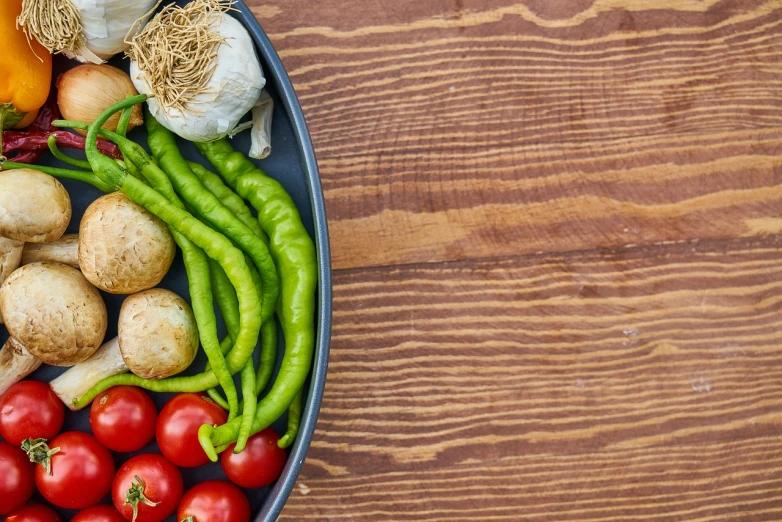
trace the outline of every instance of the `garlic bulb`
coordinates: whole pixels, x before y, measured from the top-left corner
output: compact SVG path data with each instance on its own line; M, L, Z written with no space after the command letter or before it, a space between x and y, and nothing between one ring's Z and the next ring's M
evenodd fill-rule
M109 65L84 64L71 69L59 76L57 80L58 104L60 111L65 119L91 123L108 107L130 96L138 94L127 73ZM128 130L143 124L143 116L141 107L137 105L132 110ZM103 127L113 131L117 128L120 114L116 114Z
M245 114L251 110L260 97L265 81L253 43L249 35L240 22L226 14L220 13L215 15L216 21L214 27L225 40L218 48L214 72L201 93L196 95L187 109L164 107L154 97L148 100L150 113L162 124L180 136L191 141L202 142L218 139L231 133ZM130 67L130 77L139 92L153 96L155 92L146 80L146 73L140 70L137 61L132 61Z
M159 0L60 0L56 2L49 0L23 0L23 10L19 20L20 24L30 36L34 37L52 53L60 52L80 61L98 64L127 49L128 45L124 42L141 30L151 15Z

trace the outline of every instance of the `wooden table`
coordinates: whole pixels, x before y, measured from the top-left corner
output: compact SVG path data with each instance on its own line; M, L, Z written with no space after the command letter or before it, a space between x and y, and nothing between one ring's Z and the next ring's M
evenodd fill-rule
M782 520L782 25L782 0L252 0L253 10L273 40L298 90L316 144L328 206L335 273L334 330L330 373L318 429L300 479L281 520L290 521L535 521Z

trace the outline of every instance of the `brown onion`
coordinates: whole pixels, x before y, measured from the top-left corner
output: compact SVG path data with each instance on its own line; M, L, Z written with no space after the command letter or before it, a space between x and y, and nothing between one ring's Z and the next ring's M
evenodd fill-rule
M138 94L129 76L119 69L108 65L97 65L88 64L75 67L60 75L57 80L58 98L58 104L64 119L90 123L96 119L105 109L129 96L133 96ZM133 108L128 130L143 124L142 106L138 105ZM108 120L104 127L115 132L120 117L119 113Z

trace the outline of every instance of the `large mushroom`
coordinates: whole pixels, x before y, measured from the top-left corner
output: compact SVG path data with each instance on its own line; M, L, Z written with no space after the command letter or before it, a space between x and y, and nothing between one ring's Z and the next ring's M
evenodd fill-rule
M129 296L122 304L118 324L118 337L104 344L90 359L74 366L51 382L51 387L64 403L73 409L75 401L82 397L91 387L104 378L129 371L141 377L149 379L160 379L180 373L189 367L196 355L199 342L198 330L190 306L175 293L162 289L152 289Z
M25 242L37 243L54 241L62 236L71 219L72 211L70 199L66 190L58 180L44 173L30 169L0 170L0 284L18 267Z
M105 304L97 289L90 284L79 271L69 266L55 263L34 263L13 271L0 288L0 310L11 337L0 351L0 395L11 385L25 377L43 363L58 366L71 366L87 359L101 346L107 327L107 312Z
M120 192L116 192L100 197L86 209L81 221L79 234L65 236L56 242L39 245L25 245L22 264L40 261L54 261L79 267L86 278L99 289L116 294L132 294L155 287L169 271L177 250L172 235L164 223Z

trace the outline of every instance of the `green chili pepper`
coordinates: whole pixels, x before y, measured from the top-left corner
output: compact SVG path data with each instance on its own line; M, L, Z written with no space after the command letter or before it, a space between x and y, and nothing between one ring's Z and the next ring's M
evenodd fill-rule
M268 238L261 228L260 224L242 198L226 185L220 177L207 169L201 164L194 162L189 162L193 173L199 178L206 188L216 195L233 214L249 227L268 245ZM261 346L260 361L256 377L256 397L266 388L273 374L277 352L277 326L274 318L269 318L261 327Z
M235 337L239 329L239 314L238 299L235 291L223 269L216 261L210 259L210 270L212 290L217 304L222 316L228 335Z
M234 453L239 453L245 449L248 440L252 433L251 432L253 426L255 413L257 408L257 397L255 394L255 368L251 357L241 372L241 379L243 399L243 410L238 434L236 444L234 448Z
M157 191L145 185L112 160L99 153L95 144L100 126L116 111L145 100L146 96L140 95L118 103L106 110L89 128L86 147L87 158L95 173L106 183L121 190L133 200L148 210L200 248L210 257L218 261L236 289L240 307L240 329L233 348L225 360L230 374L243 368L257 343L260 327L260 301L257 294L251 286L252 277L245 263L243 254L224 236L205 225L184 210L173 204ZM176 377L154 381L149 381L130 375L117 376L103 380L90 390L79 402L88 403L95 395L116 384L127 384L139 386L155 391L203 391L218 384L213 370L196 376ZM142 171L148 170L154 174L159 170L151 161L145 163L142 155L134 159L133 143L116 135L117 143L128 161L140 160ZM68 122L58 122L63 126Z
M274 314L279 293L279 285L277 272L267 247L250 228L245 225L213 194L201 183L179 151L174 134L160 124L155 118L148 114L146 120L148 135L148 144L154 156L168 176L176 190L198 215L230 239L251 258L261 275L261 285L256 287L262 289L262 323Z
M211 388L206 392L213 400L226 410L230 410L230 406L225 398L221 396L217 388ZM220 343L220 349L223 355L227 353L233 345L233 339L230 335L226 335ZM210 370L211 366L207 361L204 372Z
M211 192L239 219L247 226L268 246L268 238L261 228L259 223L241 197L226 185L219 176L213 173L197 162L188 162L193 172L207 189Z
M32 166L28 164L6 161L2 167L5 170L18 169L22 168L27 169L33 168L38 171L43 172L57 178L70 179L87 183L93 186L99 190L105 193L113 192L115 189L110 185L104 182L91 171L85 171L36 165Z
M210 266L212 278L212 289L222 316L226 325L229 335L236 336L239 328L239 314L238 301L235 291L222 268L215 261L211 261ZM237 452L241 452L245 447L249 437L257 404L257 398L255 392L255 370L252 358L249 358L241 373L241 377L243 400L242 422L239 436L235 447ZM258 285L260 281L260 276L256 270L251 270L255 284ZM248 263L248 267L253 269L252 263ZM216 394L216 389L208 390Z
M300 425L303 402L303 393L300 389L288 410L287 430L283 437L278 442L278 446L281 448L287 448L294 442Z
M51 134L47 140L47 144L50 151L55 158L65 163L78 168L87 170L91 170L91 168L88 161L74 158L61 151L57 145L57 134Z
M278 376L267 396L262 399L258 405L252 431L257 432L267 427L284 413L302 387L311 367L314 348L315 295L317 280L316 257L314 245L302 223L300 216L290 196L278 182L268 177L242 154L235 151L224 138L214 142L197 144L198 148L209 160L227 182L239 195L248 200L257 211L260 224L269 237L272 256L277 266L281 282L281 298L278 310L281 321L286 347ZM217 461L214 446L235 441L241 424L235 420L217 428L205 425L199 429L199 439L210 460Z
M261 348L259 366L256 378L256 396L260 395L262 391L266 388L272 376L276 362L277 352L277 323L273 318L262 325L261 332Z
M118 123L116 131L120 136L125 137L127 133L127 131L132 115L133 107L131 106L123 110Z

